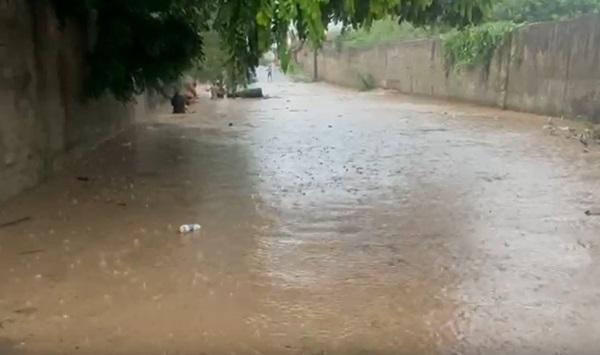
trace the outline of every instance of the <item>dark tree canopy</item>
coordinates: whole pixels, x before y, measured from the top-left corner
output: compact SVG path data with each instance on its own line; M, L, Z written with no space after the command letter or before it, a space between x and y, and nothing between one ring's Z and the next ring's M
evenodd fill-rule
M122 100L127 100L137 93L175 80L196 61L203 58L204 35L211 30L219 34L227 59L226 67L230 82L245 83L258 64L263 53L276 42L284 69L289 59L287 44L289 31L293 28L300 39L307 39L315 46L319 46L325 35L327 24L340 23L347 27L369 26L373 21L389 15L397 16L400 20L420 25L439 23L461 26L481 20L491 6L491 0L125 0L53 0L59 17L67 24L78 21L88 28L90 19L94 19L97 37L89 53L89 87L91 93L97 95L109 92Z

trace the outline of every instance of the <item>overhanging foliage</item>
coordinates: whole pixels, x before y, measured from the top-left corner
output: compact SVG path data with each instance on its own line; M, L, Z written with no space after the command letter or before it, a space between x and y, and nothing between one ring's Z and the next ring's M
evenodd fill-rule
M374 21L389 15L398 17L400 22L409 22L419 25L434 23L444 23L456 26L463 26L482 19L491 5L491 0L212 0L53 0L60 17L68 21L87 23L91 13L96 14L98 35L96 44L89 53L89 87L91 93L97 95L110 92L123 101L148 88L156 87L176 79L195 62L203 59L203 33L212 30L218 33L225 51L228 80L233 83L244 83L251 76L263 53L276 42L282 66L286 68L289 61L287 43L289 30L294 27L300 39L307 39L316 47L324 40L326 25L336 22L348 27L368 26Z

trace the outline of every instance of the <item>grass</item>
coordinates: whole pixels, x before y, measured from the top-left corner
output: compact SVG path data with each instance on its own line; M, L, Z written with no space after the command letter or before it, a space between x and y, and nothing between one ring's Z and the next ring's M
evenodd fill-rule
M387 43L403 40L425 38L437 32L431 29L417 28L407 23L398 24L394 19L387 19L374 22L371 28L367 29L350 30L340 34L334 39L337 49L348 48L368 48Z

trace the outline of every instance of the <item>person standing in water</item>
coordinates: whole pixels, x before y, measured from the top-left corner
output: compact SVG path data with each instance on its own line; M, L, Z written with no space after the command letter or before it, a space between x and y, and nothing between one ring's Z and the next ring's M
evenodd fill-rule
M177 90L171 99L171 104L173 108L173 114L182 114L186 113L187 100L185 96L181 94L179 90Z
M267 68L267 73L268 81L271 82L272 82L273 78L273 68L271 63Z

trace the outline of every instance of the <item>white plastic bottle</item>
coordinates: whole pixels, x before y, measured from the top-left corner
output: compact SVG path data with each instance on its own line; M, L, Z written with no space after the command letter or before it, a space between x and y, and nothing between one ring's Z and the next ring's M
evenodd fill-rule
M200 231L202 227L198 224L184 224L179 227L179 231L181 234L185 234L187 233Z

